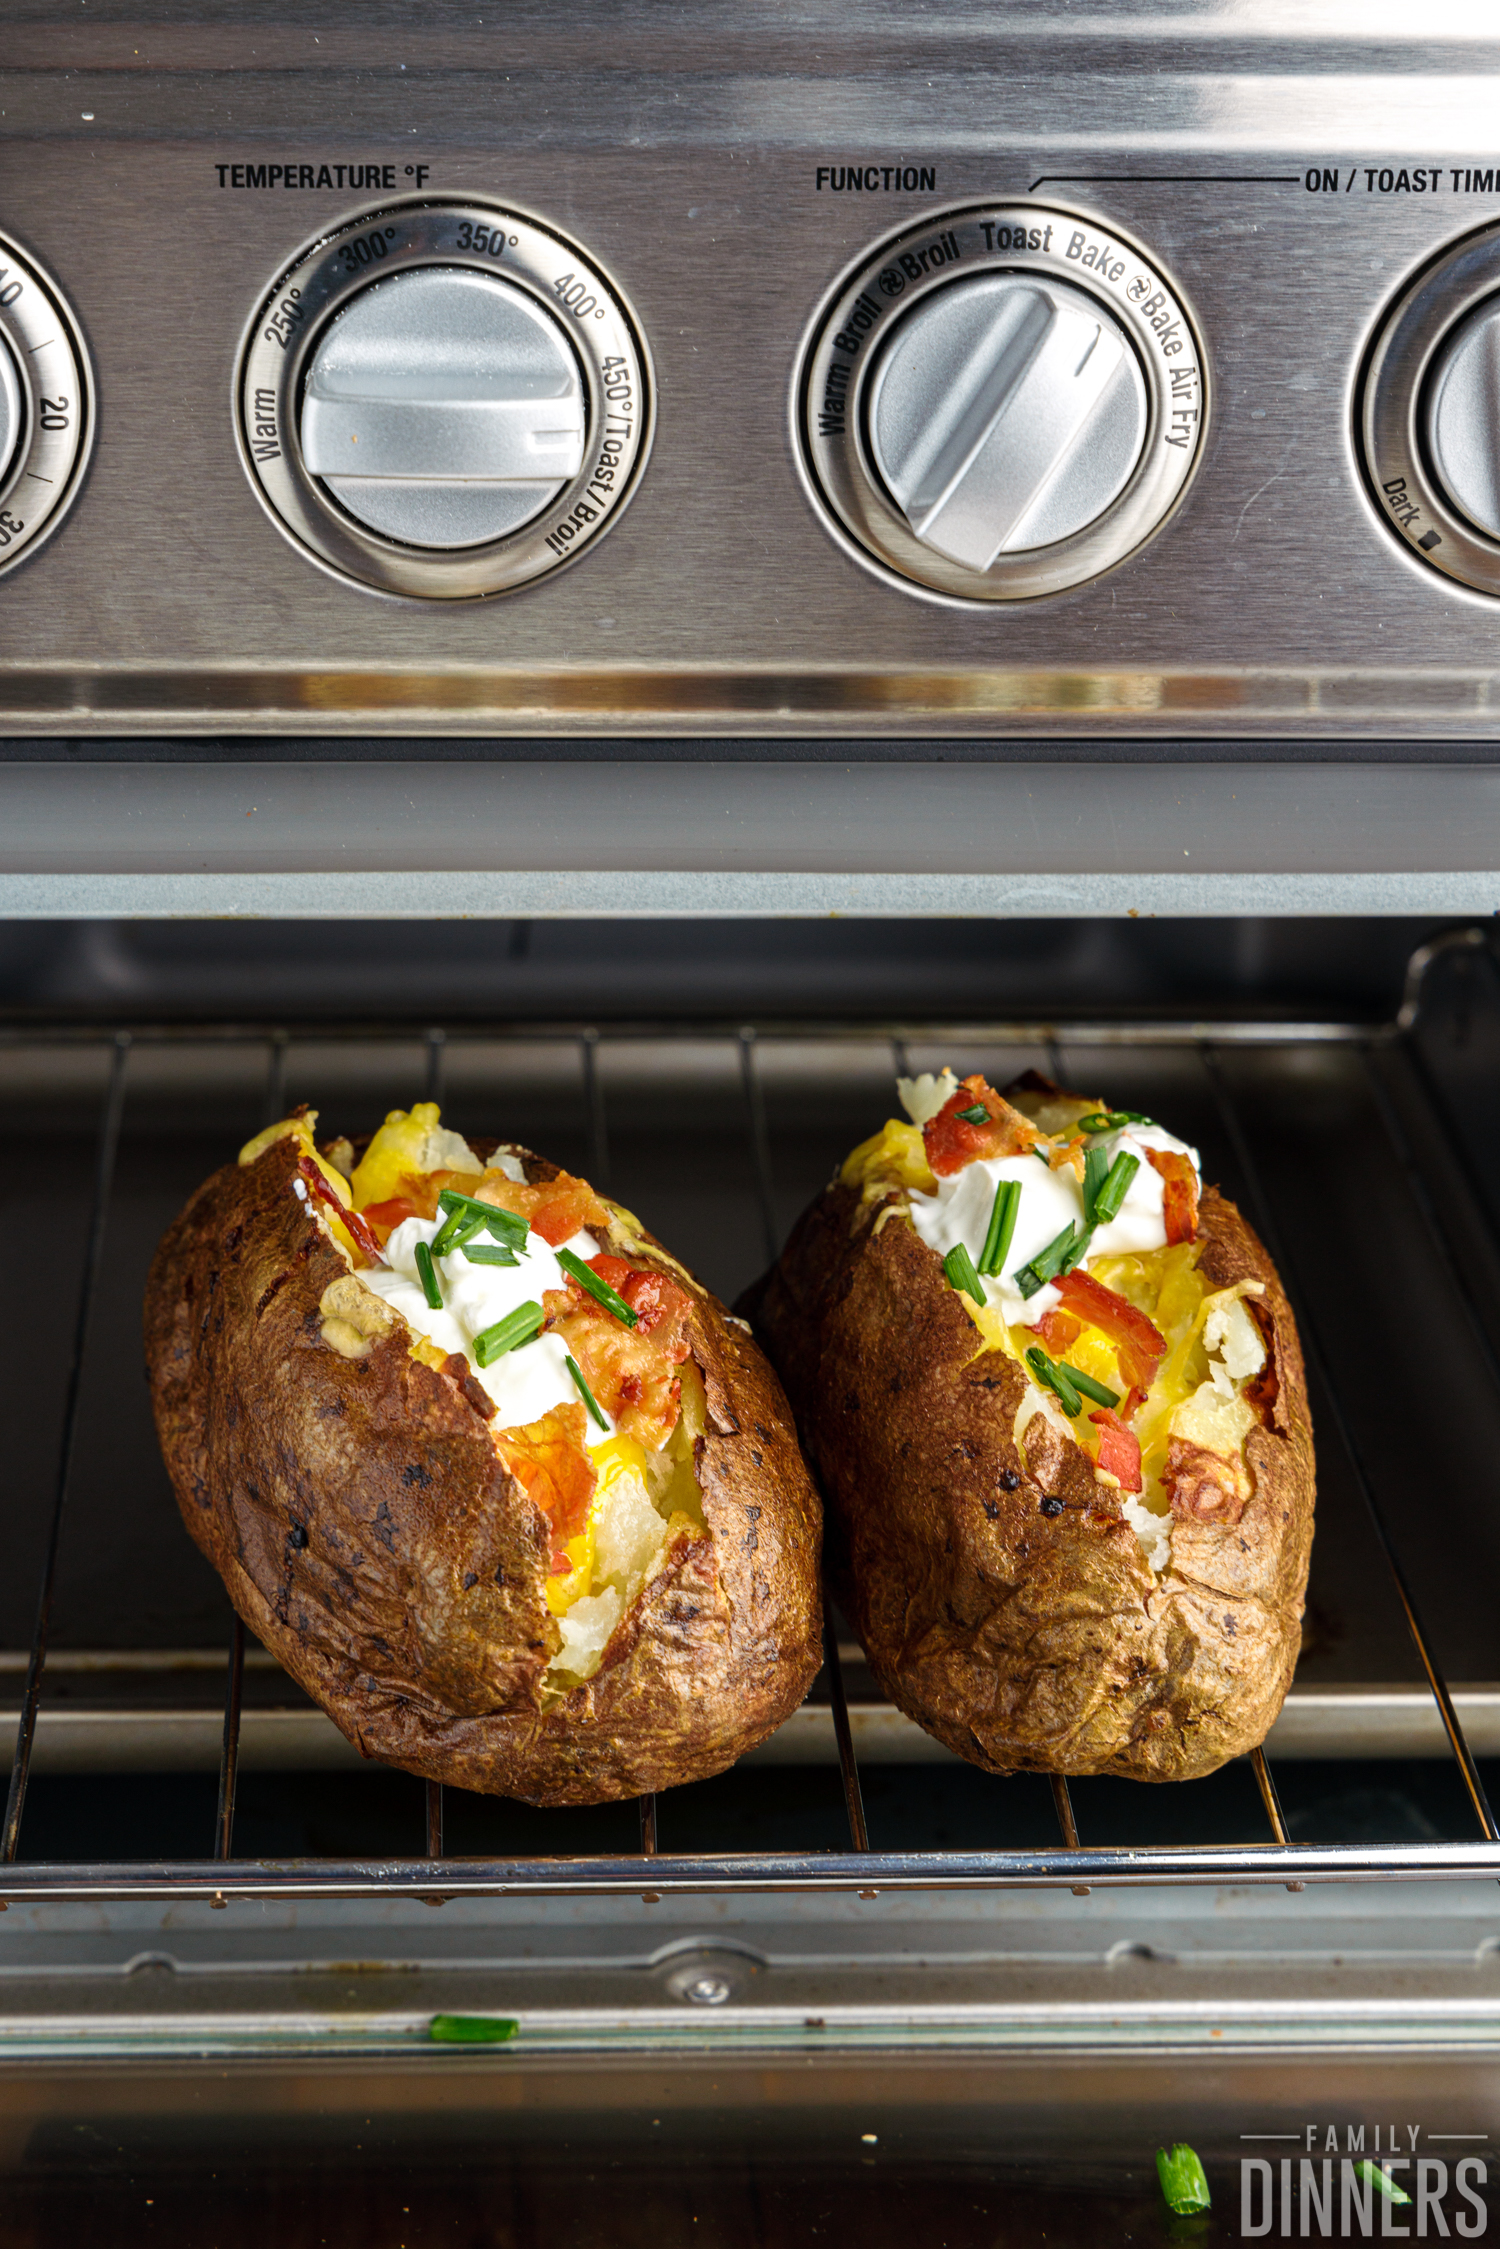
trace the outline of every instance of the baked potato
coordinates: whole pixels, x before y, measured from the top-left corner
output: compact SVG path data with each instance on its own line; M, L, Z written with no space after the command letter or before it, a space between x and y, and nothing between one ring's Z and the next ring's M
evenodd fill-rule
M522 1147L462 1140L425 1104L391 1114L367 1145L314 1142L315 1115L304 1111L268 1128L196 1192L159 1246L145 1296L146 1359L159 1437L183 1517L247 1625L362 1752L428 1778L547 1805L601 1802L718 1773L800 1704L820 1664L820 1510L779 1384L739 1323L619 1205Z
M779 1262L742 1304L784 1381L827 1503L833 1578L884 1692L932 1735L984 1769L1166 1780L1199 1776L1261 1743L1280 1709L1296 1663L1313 1525L1314 1458L1302 1358L1291 1311L1268 1254L1234 1206L1201 1181L1196 1153L1140 1115L1067 1093L1032 1072L1000 1096L980 1077L900 1081L909 1121L893 1120L856 1151L798 1224Z

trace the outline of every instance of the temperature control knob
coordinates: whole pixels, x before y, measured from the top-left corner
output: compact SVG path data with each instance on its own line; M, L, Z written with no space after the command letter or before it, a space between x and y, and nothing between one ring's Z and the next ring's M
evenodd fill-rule
M1059 210L982 205L951 213L883 242L838 286L813 327L800 370L802 461L811 493L844 544L883 575L906 586L984 602L1030 597L1083 582L1131 553L1175 508L1198 460L1206 410L1203 358L1191 317L1167 277L1128 239Z
M354 516L380 534L418 547L455 550L508 536L536 516L580 470L585 448L585 394L579 363L557 318L527 293L491 275L446 266L413 270L368 287L331 321L310 357L299 437L305 464Z
M344 575L389 592L455 599L517 587L570 561L608 528L633 490L650 445L649 361L633 315L618 289L577 246L534 221L488 204L423 201L369 214L319 242L279 279L263 301L241 358L239 445L254 487L277 523L305 552Z

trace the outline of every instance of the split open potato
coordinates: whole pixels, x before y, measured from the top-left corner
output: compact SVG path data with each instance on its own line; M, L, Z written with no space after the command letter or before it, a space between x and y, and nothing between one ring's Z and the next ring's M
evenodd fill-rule
M743 1303L785 1384L827 1502L834 1578L883 1690L930 1733L985 1769L1167 1780L1199 1776L1262 1742L1283 1702L1296 1663L1313 1525L1314 1457L1302 1359L1290 1306L1268 1254L1233 1204L1202 1183L1196 1153L1156 1124L1028 1075L1005 1092L949 1074L901 1083L908 1110L859 1148L798 1224L777 1266Z
M719 1773L796 1709L820 1665L819 1509L781 1388L749 1334L624 1208L522 1147L463 1140L426 1104L392 1115L367 1144L314 1141L314 1116L301 1111L260 1135L198 1190L160 1244L144 1302L148 1371L162 1449L188 1530L216 1568L245 1623L364 1753L432 1779L545 1804L592 1803Z

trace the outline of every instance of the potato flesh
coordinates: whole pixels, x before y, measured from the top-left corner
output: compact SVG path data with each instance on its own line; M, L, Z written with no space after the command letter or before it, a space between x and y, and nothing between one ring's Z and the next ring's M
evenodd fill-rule
M393 1110L373 1137L350 1182L358 1210L400 1195L404 1179L442 1171L477 1177L485 1167L461 1136L441 1126L437 1103L416 1103L410 1112Z

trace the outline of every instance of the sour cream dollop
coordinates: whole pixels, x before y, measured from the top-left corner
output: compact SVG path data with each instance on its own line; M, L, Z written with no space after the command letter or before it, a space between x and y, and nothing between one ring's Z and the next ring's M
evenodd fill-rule
M399 1224L386 1245L388 1268L363 1269L359 1278L403 1316L411 1328L443 1350L465 1357L477 1381L495 1401L499 1429L523 1427L563 1404L584 1402L566 1363L566 1347L560 1336L546 1332L481 1368L474 1351L474 1338L528 1301L542 1304L545 1291L568 1285L556 1253L537 1232L530 1230L513 1266L469 1262L461 1247L433 1261L445 1307L439 1311L429 1307L417 1272L415 1251L420 1242L431 1246L443 1221L413 1217ZM587 1231L579 1231L563 1246L586 1261L600 1254L598 1244ZM604 1444L613 1433L613 1424L602 1430L586 1413L586 1439L592 1448Z
M910 1193L912 1222L919 1236L943 1257L962 1241L978 1268L999 1183L1014 1179L1021 1189L1014 1234L1000 1275L982 1277L986 1298L1007 1323L1034 1327L1061 1298L1051 1282L1026 1299L1015 1284L1015 1275L1069 1225L1083 1223L1082 1186L1071 1167L1053 1170L1036 1154L976 1160L956 1174L939 1180L935 1194ZM1164 1183L1147 1158L1148 1148L1185 1154L1201 1180L1198 1152L1155 1124L1128 1126L1098 1137L1090 1143L1103 1149L1111 1165L1122 1150L1136 1156L1138 1164L1116 1218L1093 1232L1084 1263L1106 1255L1148 1251L1165 1246Z

